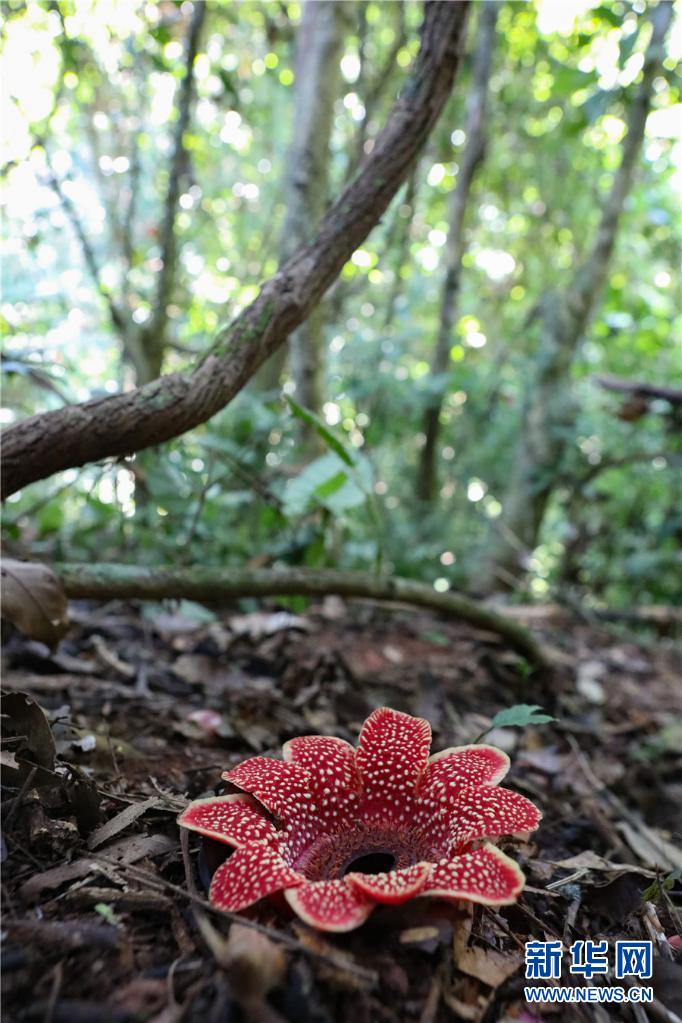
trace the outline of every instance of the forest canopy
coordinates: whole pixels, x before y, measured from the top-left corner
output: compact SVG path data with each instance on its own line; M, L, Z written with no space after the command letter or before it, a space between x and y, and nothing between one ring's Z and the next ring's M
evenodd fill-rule
M382 137L384 124L419 99L420 3L172 3L9 3L4 6L2 382L7 461L21 483L6 489L4 535L20 554L64 562L375 569L479 596L505 588L528 600L559 596L616 608L674 603L679 591L682 492L680 316L680 24L667 3L474 3L456 48L463 52L454 87L455 56L439 82L444 110L403 155L398 131ZM144 439L144 416L136 421L141 445L96 449L115 417L105 399L153 392L157 379L212 379L212 360L244 351L229 398L160 445ZM74 422L83 403L89 454L42 473L23 420L38 415L34 428L54 452L62 442L59 411ZM365 168L367 211L361 242L346 255L331 232L346 189ZM279 294L282 267L290 266L295 296L278 321L262 298ZM393 183L366 169L382 157L401 171ZM322 240L310 270L296 255L313 244L321 221ZM262 348L247 373L250 345Z

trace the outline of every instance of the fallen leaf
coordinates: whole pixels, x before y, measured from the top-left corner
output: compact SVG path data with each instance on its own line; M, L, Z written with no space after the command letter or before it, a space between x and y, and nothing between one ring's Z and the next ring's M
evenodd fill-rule
M680 849L667 840L656 830L640 822L635 826L625 821L621 821L616 826L634 853L645 863L652 867L658 867L667 870L682 869L682 853Z
M52 778L45 772L51 772L54 768L56 749L54 738L45 712L33 698L21 691L3 692L2 703L2 730L5 739L11 736L17 737L18 744L12 751L19 764L18 780L24 780L35 765L46 770L36 775L36 784L49 784Z
M518 952L504 952L479 946L472 946L460 951L456 961L456 966L460 971L481 981L490 987L495 988L501 984L510 976L517 971L524 961L523 955Z
M417 945L437 941L439 934L438 928L434 926L422 926L409 928L402 931L399 936L400 944Z
M284 611L270 613L257 611L251 613L233 617L229 619L229 625L235 636L248 636L253 642L281 631L293 629L310 633L312 627L311 623L303 617Z
M14 770L19 770L20 766L14 754L8 750L0 750L0 766Z
M129 826L157 803L158 799L155 795L139 803L133 803L97 828L89 837L87 842L88 848L92 850L97 848Z
M42 642L53 650L68 628L67 600L60 581L48 566L35 562L28 562L5 558L0 565L0 574L2 578L2 615L26 635Z
M558 861L549 861L554 866L574 871L583 870L588 870L613 873L626 873L630 872L645 876L652 877L656 876L654 872L643 868L638 865L619 863L607 860L589 849L574 856Z
M577 673L576 690L590 702L598 706L605 702L606 696L604 688L600 680L606 672L606 667L601 661L593 660L579 662Z
M97 871L97 864L92 858L84 857L77 860L34 875L27 880L20 888L20 896L28 901L38 898L43 891L55 889L68 882L79 879ZM164 835L135 835L129 838L122 839L101 851L102 855L122 865L131 864L147 856L153 856L172 851L177 849L177 841Z
M215 673L216 669L215 659L203 654L183 654L175 660L172 666L173 673L190 685L205 684Z
M265 935L245 926L235 923L231 926L226 946L227 966L232 993L237 1001L243 1006L251 1006L262 1001L272 989L280 985L285 976L287 963L283 948Z

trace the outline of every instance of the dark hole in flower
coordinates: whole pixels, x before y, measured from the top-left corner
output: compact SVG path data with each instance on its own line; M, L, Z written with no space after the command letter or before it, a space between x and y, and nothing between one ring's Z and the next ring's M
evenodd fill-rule
M392 853L383 851L377 851L353 858L343 870L343 875L352 872L359 872L365 874L376 874L389 871L395 866L396 858Z

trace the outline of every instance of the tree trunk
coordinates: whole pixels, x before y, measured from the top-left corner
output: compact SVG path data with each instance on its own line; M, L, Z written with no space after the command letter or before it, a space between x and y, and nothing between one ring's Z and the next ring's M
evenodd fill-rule
M392 246L396 254L392 266L393 277L384 319L384 328L391 328L394 321L397 301L404 286L401 274L408 257L410 239L415 212L418 168L416 166L408 179L403 199L400 206L405 207L404 211L396 210L391 230L390 244L386 246L387 255Z
M184 76L178 90L176 121L168 167L168 182L159 232L161 267L156 283L152 315L147 325L139 326L132 319L129 290L124 286L122 297L116 298L105 283L93 246L89 238L77 206L65 192L48 159L48 183L55 193L78 240L85 265L96 289L106 304L112 328L121 345L123 358L132 368L136 385L143 386L159 376L167 343L168 314L167 309L174 285L177 259L175 229L180 188L187 162L184 140L190 121L195 82L194 65L207 8L206 3L195 3L190 17L184 50ZM127 210L120 218L111 195L104 194L104 203L113 226L114 242L118 236L129 273L132 267L135 190L139 185L139 166L134 146L132 191ZM98 133L92 128L91 137L96 167L99 154Z
M348 186L323 218L314 242L298 250L261 289L257 298L234 321L219 328L212 348L190 372L165 375L139 389L36 415L4 431L2 478L4 496L55 472L110 457L121 457L176 437L206 421L227 405L295 327L302 323L381 216L412 167L448 97L457 70L469 3L434 0L426 4L420 51L410 77L372 151L352 185Z
M285 215L280 246L280 258L283 263L301 246L310 242L324 213L328 200L330 145L335 102L341 91L340 62L349 9L343 0L306 0L297 41L292 139L287 156L287 169L284 184ZM290 367L298 402L319 414L322 405L323 339L324 316L322 307L318 306L309 317L289 338ZM259 382L266 391L279 388L286 353L283 348L267 362L259 376Z
M540 340L533 377L525 397L521 430L513 458L510 483L504 499L502 514L493 527L489 553L475 587L482 592L515 587L537 542L550 497L559 478L563 459L575 420L575 408L570 386L570 368L606 275L624 203L631 187L636 163L641 147L651 100L653 83L664 57L663 42L672 17L672 3L663 0L650 11L653 31L646 55L641 82L628 113L628 130L623 142L621 163L615 175L591 252L566 289L545 294L536 310Z
M200 37L207 8L207 3L198 2L194 4L185 45L185 73L178 90L177 117L174 130L170 162L168 168L168 181L159 238L162 264L157 278L152 317L139 333L139 346L144 358L144 365L137 375L137 385L149 383L161 374L163 359L167 345L168 315L167 308L173 296L177 267L177 251L176 224L181 186L188 172L188 155L183 141L189 127L195 83L194 64L198 51Z
M466 141L455 188L451 195L445 273L442 289L438 331L430 372L432 386L424 416L422 430L425 440L421 453L417 476L416 488L417 498L429 503L433 498L437 481L436 460L442 404L447 387L446 375L449 368L453 328L456 319L463 257L465 253L464 221L473 180L484 156L486 140L486 120L489 82L495 41L495 31L499 6L496 2L482 5L474 57L473 78L468 100L466 124Z
M340 62L349 9L343 0L307 0L299 35L296 65L296 85L293 141L289 151L287 176L285 186L287 208L284 223L281 249L283 262L300 246L310 242L324 213L328 201L330 145L335 103L341 88ZM303 324L294 331L289 340L291 369L297 402L319 415L322 406L324 359L323 348L324 306L318 305ZM308 427L307 440L312 435Z

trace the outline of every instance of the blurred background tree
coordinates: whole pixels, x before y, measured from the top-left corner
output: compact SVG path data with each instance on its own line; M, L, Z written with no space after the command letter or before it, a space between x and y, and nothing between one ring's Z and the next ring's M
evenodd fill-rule
M538 2L473 5L466 59L447 107L407 183L295 340L296 358L274 365L207 423L146 455L67 470L10 496L4 514L5 535L19 550L44 558L219 565L284 563L352 568L382 567L448 589L489 592L503 585L524 599L570 593L585 602L623 608L679 600L682 488L680 432L680 95L676 72L682 48L679 20L652 42L653 25L671 9L643 3ZM289 245L310 228L367 157L417 50L422 7L411 2L326 4L252 3L6 2L2 29L3 73L3 424L186 368L223 320L247 306ZM638 111L645 110L641 136L609 246L598 248ZM580 279L591 291L564 344L553 343L557 302L569 299ZM296 43L316 18L325 89L311 50ZM318 446L301 445L301 404L313 407L326 428L302 418ZM285 404L271 385L279 381L296 402ZM539 437L553 442L529 467Z

